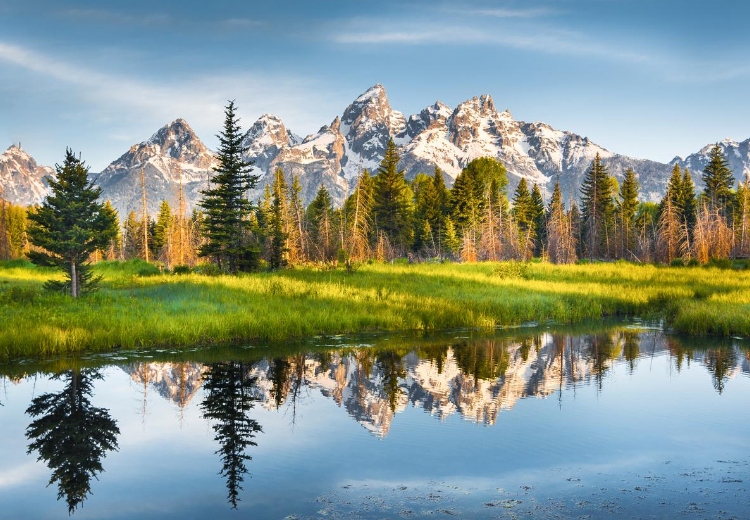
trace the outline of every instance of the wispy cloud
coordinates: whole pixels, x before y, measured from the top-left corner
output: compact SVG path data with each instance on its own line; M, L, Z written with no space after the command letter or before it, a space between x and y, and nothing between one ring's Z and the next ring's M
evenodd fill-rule
M168 14L148 12L135 15L117 11L101 9L76 9L72 8L63 10L62 13L65 17L103 24L150 26L159 25L166 25L174 22L174 18Z
M533 18L546 17L558 13L558 11L553 9L547 8L512 9L511 9L498 8L494 9L478 9L465 11L461 11L465 14L494 17L499 18Z
M542 28L526 28L522 31L510 27L496 28L492 30L467 25L461 26L436 23L414 23L407 27L392 29L393 25L379 22L370 22L370 30L355 30L331 35L330 39L336 43L347 44L367 44L371 45L384 44L436 45L493 45L525 50L530 50L553 55L594 56L633 62L644 62L649 60L649 56L630 50L625 50L591 39L576 32L546 27Z
M82 110L101 120L120 141L133 132L138 133L131 138L144 139L160 126L176 118L185 118L202 138L211 139L222 118L223 109L228 99L235 99L245 120L242 125L248 128L254 118L264 113L273 113L283 118L291 130L300 133L311 132L341 108L334 105L336 96L329 91L314 88L316 80L292 75L272 75L250 71L232 72L203 71L193 76L161 77L157 80L140 79L115 73L104 72L21 46L0 41L0 63L10 64L37 75L43 83L71 90L71 97L85 100Z

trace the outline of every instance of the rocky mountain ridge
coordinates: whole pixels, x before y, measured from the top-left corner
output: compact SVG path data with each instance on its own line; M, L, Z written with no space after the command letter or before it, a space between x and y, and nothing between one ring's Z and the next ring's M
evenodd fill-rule
M614 153L573 132L558 130L543 122L528 123L516 120L508 110L499 111L492 97L486 94L465 101L453 109L439 101L408 117L391 107L385 88L378 84L365 91L328 124L315 133L302 138L288 129L280 118L266 113L250 126L242 142L247 148L246 159L254 162L254 171L260 178L257 188L249 194L253 199L261 197L266 183L270 183L275 169L281 168L290 182L294 175L299 177L304 202L309 204L322 184L329 190L335 203L340 205L352 190L363 169L376 172L389 138L396 143L402 158L400 165L409 180L421 173L431 174L436 165L442 169L448 186L472 159L482 156L493 156L505 164L509 174L509 194L522 177L539 184L548 194L556 179L560 180L564 199L578 199L581 182L594 157L599 154L613 175L621 181L627 168L632 168L640 179L642 200L657 201L663 196L673 164L677 163L692 170L698 187L710 145L684 159L677 157L669 164L633 158ZM119 158L93 177L124 219L130 210L141 211L141 172L145 178L148 212L155 214L162 199L176 207L181 183L188 212L196 205L216 163L215 158L184 120L178 119L160 129L148 140L133 146ZM46 192L41 178L52 172L25 160L6 159L15 154L10 148L0 159L0 170L9 200L25 204L39 203ZM725 140L720 143L738 180L750 171L750 143L750 139L742 142Z
M40 203L46 196L49 189L44 177L55 175L53 168L39 165L20 145L12 144L4 153L0 154L0 197L15 204L26 206Z

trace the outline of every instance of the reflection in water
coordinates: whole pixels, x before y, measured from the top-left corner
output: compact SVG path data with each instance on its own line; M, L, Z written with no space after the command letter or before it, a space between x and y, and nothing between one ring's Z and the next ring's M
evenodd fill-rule
M96 369L69 370L52 377L66 381L64 389L56 393L47 393L34 398L26 413L35 419L27 428L26 436L31 442L28 446L28 453L39 451L38 460L43 460L52 471L48 485L58 482L58 500L64 497L71 515L91 492L90 479L103 471L101 460L107 452L118 448L117 437L120 432L116 422L111 418L107 409L92 406L89 399L92 395L93 380L103 378Z
M262 432L261 424L248 416L256 399L254 392L256 379L249 376L248 364L235 362L210 364L203 377L205 397L201 405L204 416L214 422L213 429L216 434L215 439L220 446L216 453L220 455L222 463L221 475L225 478L228 492L227 497L233 508L237 507L238 497L244 477L247 472L246 462L253 458L245 452L249 446L258 446L254 439L257 432Z
M501 411L511 409L519 399L531 396L544 397L556 392L561 400L565 388L593 384L601 391L606 391L606 376L616 363L624 363L631 374L643 358L667 352L678 371L691 362L699 363L711 373L714 388L721 394L730 379L739 372L750 373L750 351L727 346L707 348L700 341L664 335L660 332L640 332L626 329L586 335L539 334L523 338L459 339L449 342L395 348L365 348L321 351L249 362L244 365L255 386L251 392L267 410L287 407L294 425L299 400L314 390L333 400L366 429L378 437L386 437L394 416L411 404L441 419L457 413L467 420L487 425L495 424ZM149 383L164 397L183 407L199 390L206 367L197 363L139 363L125 368L134 380L144 384Z

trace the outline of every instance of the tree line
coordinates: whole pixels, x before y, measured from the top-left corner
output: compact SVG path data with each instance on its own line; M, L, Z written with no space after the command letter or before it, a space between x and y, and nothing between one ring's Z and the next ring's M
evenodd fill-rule
M563 199L558 178L546 205L540 187L522 178L509 198L507 172L503 164L491 157L477 158L466 165L448 189L443 172L436 166L431 175L418 174L412 182L405 179L396 145L390 139L377 171L363 170L341 208L335 208L330 194L322 184L309 206L302 204L300 180L277 169L259 201L252 202L247 195L260 180L244 157L243 136L233 101L226 106L223 130L219 134L218 163L198 205L191 215L185 215L183 198L176 211L163 200L156 219L130 211L122 225L110 202L98 203L101 192L87 177L88 168L68 150L62 166L56 165L57 179L49 181L52 193L40 207L21 208L0 200L0 260L26 255L37 264L61 266L69 275L63 287L75 295L91 283L89 260L141 258L162 263L168 269L188 269L202 262L204 270L233 273L311 263L352 266L370 260L391 261L397 258L444 261L528 260L537 256L554 263L573 263L580 259L703 264L715 259L750 257L750 178L734 186L734 176L719 146L714 146L702 175L704 191L697 195L691 173L675 164L661 203L640 202L637 174L628 168L620 185L597 154L580 186L580 204Z

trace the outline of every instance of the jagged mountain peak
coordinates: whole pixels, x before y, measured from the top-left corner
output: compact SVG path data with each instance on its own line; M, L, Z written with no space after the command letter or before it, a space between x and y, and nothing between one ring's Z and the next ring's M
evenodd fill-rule
M27 206L40 203L49 192L45 177L54 176L54 170L50 167L38 165L34 158L18 144L14 143L4 152L0 156L0 197L13 203Z
M185 159L189 161L193 159L196 155L205 154L208 150L185 120L180 118L175 120L161 128L149 138L146 142L140 144L152 147L156 147L160 154L169 156L176 159Z

